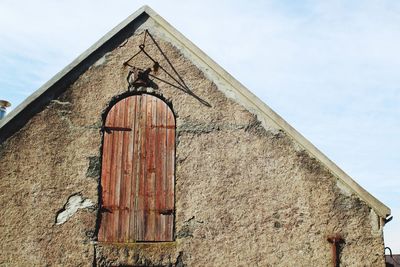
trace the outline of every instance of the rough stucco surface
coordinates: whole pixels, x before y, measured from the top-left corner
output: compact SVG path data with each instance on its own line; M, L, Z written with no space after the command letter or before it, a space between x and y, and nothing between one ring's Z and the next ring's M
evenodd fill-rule
M95 243L96 223L98 213L97 206L80 209L63 224L56 225L56 218L70 197L77 194L98 204L99 165L102 137L100 131L102 115L114 97L126 93L128 69L121 64L137 51L143 35L138 33L121 46L106 55L76 80L57 101L52 101L44 110L33 117L25 127L2 144L0 162L0 266L116 266L120 265L147 266L325 266L331 265L331 246L326 239L329 234L340 233L345 241L341 250L341 266L384 266L382 230L377 217L366 204L354 196L348 195L337 186L337 179L317 161L300 149L284 132L265 130L255 116L227 97L172 45L157 38L158 42L185 82L197 96L209 103L211 107L206 106L188 94L157 81L159 88L156 93L171 103L177 120L176 175L176 241L167 243L106 245ZM148 42L146 51L166 66L156 47ZM153 65L142 55L130 63L143 68ZM168 79L161 71L158 76Z

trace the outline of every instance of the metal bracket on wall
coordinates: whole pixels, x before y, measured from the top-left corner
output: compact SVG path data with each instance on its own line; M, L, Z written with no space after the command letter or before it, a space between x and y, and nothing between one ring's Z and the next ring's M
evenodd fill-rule
M175 68L167 56L156 41L154 37L150 33L147 29L144 32L144 36L143 41L138 47L140 50L123 63L124 67L125 66L131 67L127 77L128 86L128 90L135 90L140 87L151 87L158 90L158 87L150 78L157 80L171 86L184 92L194 97L200 102L206 106L211 107L209 103L198 96L192 92L185 82L182 77ZM146 46L146 40L148 35L151 40L151 42L155 45L162 56L163 59L167 64L172 71L171 73L162 65L157 61L145 50ZM151 61L152 67L144 69L133 66L130 62L137 56L142 53ZM161 78L158 74L160 69L166 75L169 80Z

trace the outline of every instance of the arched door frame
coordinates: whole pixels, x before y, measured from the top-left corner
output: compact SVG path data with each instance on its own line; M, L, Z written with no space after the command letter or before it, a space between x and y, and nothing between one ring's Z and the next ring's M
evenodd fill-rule
M160 241L173 241L174 237L175 191L175 116L170 106L162 98L146 93L129 95L115 101L104 117L104 127L102 157L101 190L100 202L101 210L101 218L99 223L98 240L102 242L137 242Z

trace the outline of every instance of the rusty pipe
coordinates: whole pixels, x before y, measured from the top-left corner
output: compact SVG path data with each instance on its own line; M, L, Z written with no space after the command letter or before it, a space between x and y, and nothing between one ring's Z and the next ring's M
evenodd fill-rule
M328 235L327 240L330 244L331 242L332 250L332 261L333 267L340 267L340 244L344 242L344 239L339 235L341 234L334 234L329 236Z

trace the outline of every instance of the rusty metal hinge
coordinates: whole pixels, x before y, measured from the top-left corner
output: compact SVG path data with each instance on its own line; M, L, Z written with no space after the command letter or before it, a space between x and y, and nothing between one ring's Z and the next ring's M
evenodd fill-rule
M132 131L132 129L131 128L123 127L113 127L103 126L101 129L101 131L108 133L111 133L111 131Z
M173 209L162 209L164 210L160 210L159 213L162 215L173 215L175 213Z

